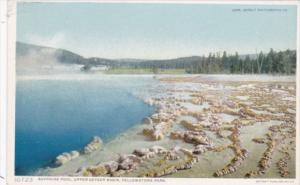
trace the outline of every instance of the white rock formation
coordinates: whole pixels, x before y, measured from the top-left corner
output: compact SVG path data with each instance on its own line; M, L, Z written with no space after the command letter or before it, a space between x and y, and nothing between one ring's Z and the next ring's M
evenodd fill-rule
M101 147L103 143L100 137L94 136L89 144L87 144L84 148L83 153L85 154L89 154L101 148Z
M56 157L55 164L55 165L59 166L63 165L68 162L80 156L80 153L77 151L71 151L70 153L66 152L63 153Z

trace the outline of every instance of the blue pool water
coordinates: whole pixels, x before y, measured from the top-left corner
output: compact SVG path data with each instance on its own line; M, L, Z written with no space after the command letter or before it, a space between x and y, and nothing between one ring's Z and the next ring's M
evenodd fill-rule
M137 78L116 77L112 78L87 80L21 80L17 81L16 103L16 140L15 171L16 175L32 175L34 171L42 167L49 165L54 158L59 154L63 152L80 149L89 142L92 136L98 135L106 142L125 130L140 122L146 116L150 115L154 112L154 108L146 104L140 99L132 95L133 91L146 91L153 82L150 78Z

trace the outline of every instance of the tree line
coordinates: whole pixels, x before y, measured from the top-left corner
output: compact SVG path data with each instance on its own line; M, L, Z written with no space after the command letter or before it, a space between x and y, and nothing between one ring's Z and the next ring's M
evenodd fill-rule
M58 49L17 42L17 48L16 46L17 55L16 55L18 63L28 60L40 60L37 62L44 62L45 59L50 58L62 64L76 64L83 65L82 71L90 71L92 67L101 66L107 66L110 68L124 68L122 67L137 69L139 68L151 70L155 73L160 70L169 69L182 69L188 73L221 73L254 74L295 74L296 70L296 51L294 50L276 51L272 49L266 53L261 52L249 55L239 55L237 52L233 54L229 54L225 51L223 52L211 53L207 56L192 56L173 59L155 60L129 60L131 59L123 60L118 60L95 57L91 58L85 58L75 53L62 49ZM33 53L40 57L32 58Z
M276 52L271 48L270 51L265 54L261 52L255 55L246 55L241 58L237 52L233 55L229 55L224 51L221 57L219 53L215 54L211 54L207 57L202 57L202 60L193 63L187 71L187 72L192 73L228 73L249 74L253 73L262 74L262 73L267 74L294 74L296 71L296 52L289 50Z
M296 50L291 50L279 51L277 52L272 49L267 53L260 52L260 53L249 55L242 55L240 56L237 52L232 55L228 55L226 51L222 53L211 53L207 56L197 56L174 59L166 60L151 60L140 62L114 63L110 66L113 68L123 67L140 68L148 68L152 69L154 73L159 69L184 69L188 73L196 74L201 73L221 73L244 74L295 74L296 70Z

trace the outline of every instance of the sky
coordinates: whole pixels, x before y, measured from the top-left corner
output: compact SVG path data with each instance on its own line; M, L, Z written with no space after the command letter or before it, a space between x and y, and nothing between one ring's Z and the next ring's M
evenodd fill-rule
M227 51L227 53L253 54L257 51L267 52L272 48L276 50L296 49L297 9L295 5L227 5L191 4L115 3L32 3L19 2L17 6L17 41L46 46L66 49L79 54L85 57L122 58L161 59L189 56L198 56L207 55L211 52L218 52Z

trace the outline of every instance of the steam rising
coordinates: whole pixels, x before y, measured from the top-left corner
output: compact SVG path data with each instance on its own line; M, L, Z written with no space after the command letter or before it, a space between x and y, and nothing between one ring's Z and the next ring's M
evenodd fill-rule
M17 43L16 60L16 69L17 75L42 75L46 74L69 73L75 73L80 72L80 67L81 69L82 65L70 64L63 64L58 58L58 50L53 48L44 47L40 47L28 45L21 43Z

